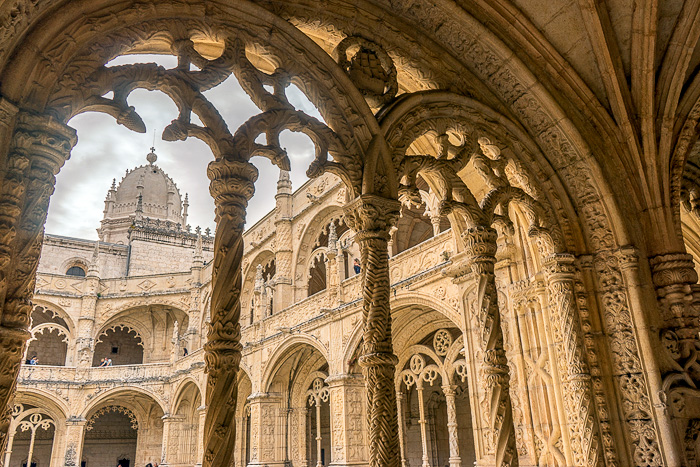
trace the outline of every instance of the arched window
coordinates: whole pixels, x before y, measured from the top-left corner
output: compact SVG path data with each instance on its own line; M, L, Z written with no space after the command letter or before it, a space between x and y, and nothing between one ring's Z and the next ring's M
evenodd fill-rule
M72 266L66 271L66 275L71 276L85 277L86 276L86 272L85 271L82 267L78 266Z

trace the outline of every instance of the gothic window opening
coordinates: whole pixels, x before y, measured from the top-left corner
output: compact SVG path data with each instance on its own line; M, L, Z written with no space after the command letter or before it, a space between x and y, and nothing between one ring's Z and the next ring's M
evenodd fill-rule
M308 292L308 296L311 296L326 289L327 285L326 280L327 280L326 265L326 257L324 253L318 253L312 260L309 273Z
M330 411L330 393L327 385L322 378L318 377L313 381L307 393L309 408L307 420L308 432L308 453L309 465L319 467L327 465L331 462L330 455L331 416Z
M26 353L25 363L28 363L32 358L36 357L38 365L61 366L65 366L68 353L69 335L66 329L54 324L42 324L32 329L32 333Z
M476 459L466 376L466 364L462 351L463 345L458 329L440 329L427 336L419 343L409 348L403 370L397 373L397 397L401 456L410 467L453 465L472 465Z
M53 449L56 426L53 419L39 408L30 405L16 404L13 409L4 460L5 465L35 465L41 467L46 467L50 465Z
M83 452L82 458L90 465L102 465L106 466L117 465L120 460L127 459L133 465L136 458L139 433L139 425L135 415L131 410L121 405L108 405L99 409L88 419L85 430Z
M116 325L102 332L97 341L95 347L92 366L96 367L103 366L103 359L111 359L111 365L106 366L129 365L133 365L142 364L144 360L144 345L141 337L137 331L126 326Z

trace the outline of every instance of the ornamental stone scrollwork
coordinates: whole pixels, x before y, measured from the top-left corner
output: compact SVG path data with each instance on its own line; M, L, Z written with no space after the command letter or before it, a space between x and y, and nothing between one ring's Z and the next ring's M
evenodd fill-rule
M136 417L133 412L129 409L123 406L117 405L108 405L97 410L87 421L85 428L87 431L91 431L93 428L95 423L99 417L105 414L112 413L119 413L129 417L130 425L133 430L138 430L138 422Z

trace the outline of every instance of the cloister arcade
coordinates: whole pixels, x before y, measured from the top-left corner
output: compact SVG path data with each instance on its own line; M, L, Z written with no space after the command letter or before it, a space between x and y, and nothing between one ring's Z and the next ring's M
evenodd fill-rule
M0 446L7 446L6 462L99 462L91 427L119 426L110 460L139 464L158 455L163 464L189 464L193 458L204 466L310 464L387 466L477 463L484 466L692 466L700 460L700 339L697 235L700 5L696 2L571 2L544 7L540 2L367 1L289 2L14 0L0 6L0 403L7 407L0 420ZM100 277L100 263L83 257L60 263L68 274L38 273L47 209L57 176L77 141L70 119L83 112L103 112L134 132L146 132L145 123L127 97L136 88L162 91L176 103L179 115L161 134L169 142L198 137L213 154L207 172L216 208L216 235L206 240L212 261L204 261L202 233L193 234L172 220L145 220L140 202L123 229L181 241L185 268L150 273L145 259L138 275ZM236 129L230 129L205 93L233 75L261 112ZM280 170L275 212L244 233L246 210L258 176L253 157L265 157ZM283 131L302 132L314 143L315 153L306 173L313 180L293 194L288 175L292 161L278 139ZM168 69L145 63L106 67L113 58L138 52L177 56L177 66ZM294 106L286 93L293 84L320 113L320 120ZM21 399L32 392L63 406L60 414ZM114 368L94 368L103 355L116 355ZM12 436L28 455L10 449ZM40 365L22 365L36 352ZM358 257L361 274L347 265Z

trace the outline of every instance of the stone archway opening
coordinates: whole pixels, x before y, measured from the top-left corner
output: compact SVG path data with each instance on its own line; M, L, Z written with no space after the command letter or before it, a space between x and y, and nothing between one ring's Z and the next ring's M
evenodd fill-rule
M16 404L13 409L13 414L10 429L10 434L3 461L4 467L19 466L49 467L52 463L53 451L56 428L56 422L40 408L25 404Z
M125 327L118 326L113 328L108 329L101 334L95 346L92 367L108 366L129 365L143 364L144 359L144 346L141 337L136 330ZM106 359L112 361L106 363Z

